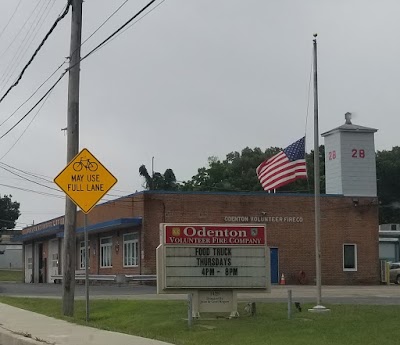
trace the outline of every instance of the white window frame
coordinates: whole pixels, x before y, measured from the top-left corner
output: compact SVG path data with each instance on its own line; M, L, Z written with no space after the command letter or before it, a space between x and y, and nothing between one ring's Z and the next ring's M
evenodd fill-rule
M108 268L112 267L112 246L113 244L112 237L102 237L104 238L100 238L100 268ZM110 242L105 242L105 240L109 241Z
M123 235L123 267L137 267L139 264L139 233L137 232L133 232L131 233L127 233ZM131 236L133 235L133 239L126 240L126 237Z
M79 261L79 265L80 269L85 269L86 264L85 257L85 241L81 241L80 244L80 249L79 254L80 252ZM90 269L90 241L88 241L88 250L89 264L88 268Z
M343 244L343 271L357 271L358 262L357 257L358 256L357 251L357 244L351 243L347 243ZM346 268L345 265L345 247L347 246L352 246L354 249L354 267L350 268Z
M59 260L58 253L53 253L51 259L51 267L54 268L58 267Z
M27 260L27 269L32 270L33 266L33 259L32 257L28 257Z

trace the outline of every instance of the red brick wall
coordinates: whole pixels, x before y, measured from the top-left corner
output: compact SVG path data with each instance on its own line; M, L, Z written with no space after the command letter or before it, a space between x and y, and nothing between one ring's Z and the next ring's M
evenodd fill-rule
M199 194L168 194L146 193L143 229L143 238L145 257L142 263L144 273L155 273L155 249L159 242L159 222L225 223L225 216L263 216L262 211L268 216L287 217L301 217L303 222L267 222L267 238L269 247L279 247L279 265L280 273L284 273L288 284L298 284L299 271L305 271L306 284L315 284L315 248L314 197L306 195L285 196L272 194L256 195L197 193ZM378 206L373 198L359 198L359 204L355 207L351 197L321 196L321 252L322 284L379 284L378 227ZM343 272L343 247L344 243L357 245L358 268L356 272Z
M140 267L123 267L123 234L136 231L140 231L140 227L131 227L126 229L116 230L89 235L89 239L91 247L90 262L90 274L140 274ZM139 195L134 197L127 197L119 199L96 206L87 216L87 226L121 218L138 217L143 216L143 195ZM112 268L100 268L100 238L112 236ZM77 220L77 227L83 227L84 223L84 214L78 211ZM77 264L79 268L79 242L77 245ZM118 240L119 248L118 252L114 249ZM83 234L80 234L78 241L83 241Z
M90 266L89 264L91 274L140 274L140 267L123 267L123 235L126 233L131 233L136 231L140 232L140 227L131 227L125 229L99 233L89 236L90 246ZM112 267L108 268L100 268L100 238L104 237L112 237ZM79 242L77 245L77 264L79 268ZM118 245L119 251L116 250L116 245L118 241L119 247Z

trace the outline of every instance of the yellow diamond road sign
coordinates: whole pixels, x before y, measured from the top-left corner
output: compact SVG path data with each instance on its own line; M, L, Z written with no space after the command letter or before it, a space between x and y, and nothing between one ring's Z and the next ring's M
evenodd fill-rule
M105 194L116 184L117 180L87 149L83 149L78 155L74 157L71 161L58 175L54 180L54 181L84 213L89 213L90 211Z

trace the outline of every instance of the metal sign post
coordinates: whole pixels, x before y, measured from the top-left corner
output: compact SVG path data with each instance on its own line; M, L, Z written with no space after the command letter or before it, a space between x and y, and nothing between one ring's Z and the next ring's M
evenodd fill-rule
M84 214L84 231L85 251L85 286L86 306L86 322L90 321L89 320L89 257L88 242L87 221L87 214Z

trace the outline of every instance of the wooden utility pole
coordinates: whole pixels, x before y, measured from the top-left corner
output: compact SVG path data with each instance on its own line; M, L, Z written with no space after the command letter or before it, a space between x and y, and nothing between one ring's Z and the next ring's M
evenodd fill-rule
M82 16L82 0L72 0L71 36L70 49L68 96L67 141L67 164L78 154L79 150L79 93L81 46ZM67 196L66 200L64 230L63 276L63 314L66 316L73 316L74 310L75 277L76 259L76 236L75 232L76 226L76 219L77 207Z

